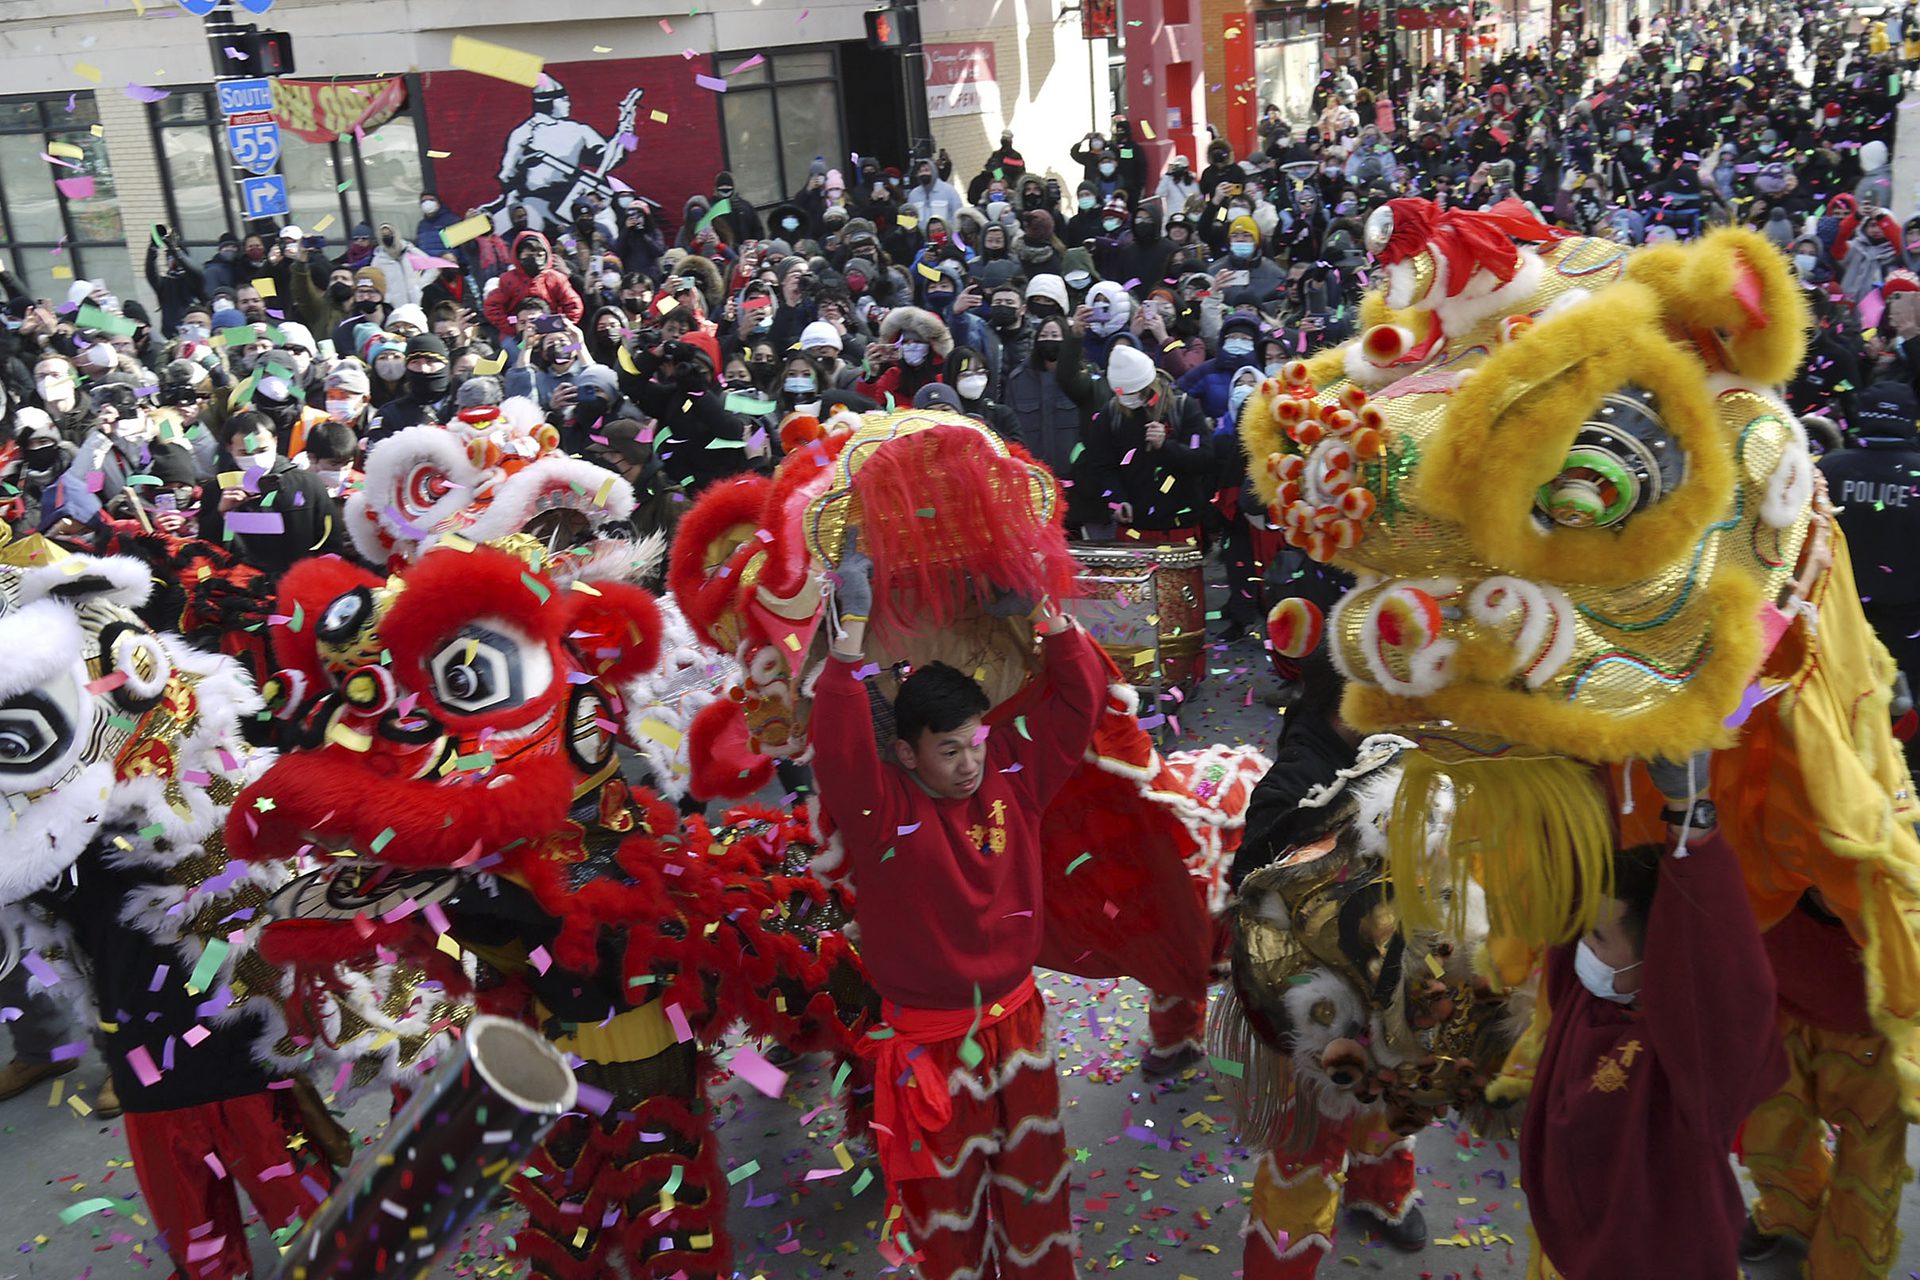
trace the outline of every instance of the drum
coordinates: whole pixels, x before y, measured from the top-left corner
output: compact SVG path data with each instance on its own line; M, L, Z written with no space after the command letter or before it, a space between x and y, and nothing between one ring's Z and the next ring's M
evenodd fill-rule
M1070 549L1080 568L1075 580L1080 592L1070 608L1076 619L1105 650L1132 684L1159 688L1196 683L1205 673L1205 605L1204 558L1198 546L1181 543L1160 544L1144 543L1071 544Z

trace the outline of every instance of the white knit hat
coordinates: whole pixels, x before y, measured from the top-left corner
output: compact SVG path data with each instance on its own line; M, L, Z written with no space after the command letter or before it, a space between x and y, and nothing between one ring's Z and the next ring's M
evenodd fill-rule
M1150 357L1137 348L1125 343L1115 347L1110 353L1107 370L1109 383L1116 393L1131 393L1144 390L1152 384L1157 374L1156 366Z
M823 321L815 321L805 327L796 345L805 351L818 347L828 347L836 351L843 350L843 342L841 337L831 324Z

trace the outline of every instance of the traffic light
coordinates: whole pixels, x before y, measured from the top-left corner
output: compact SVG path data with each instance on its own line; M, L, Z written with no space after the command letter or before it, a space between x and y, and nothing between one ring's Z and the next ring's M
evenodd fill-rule
M291 35L283 31L262 31L249 27L215 36L210 38L215 74L225 76L268 77L290 75L296 69Z
M866 10L864 14L868 48L873 49L900 49L905 42L897 11L892 6Z

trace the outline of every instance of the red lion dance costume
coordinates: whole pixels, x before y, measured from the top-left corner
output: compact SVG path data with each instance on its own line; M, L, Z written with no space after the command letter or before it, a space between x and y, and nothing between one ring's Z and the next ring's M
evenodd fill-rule
M749 816L719 833L622 780L617 753L622 685L650 671L658 657L659 619L651 596L623 582L560 578L532 539L507 537L510 551L449 538L388 578L328 558L300 563L283 580L273 643L284 668L267 686L268 702L300 741L236 800L227 830L236 857L264 860L324 848L331 864L284 895L265 946L273 958L310 974L339 959L383 948L425 958L451 991L472 988L482 1009L523 1017L575 1057L588 1112L564 1116L513 1191L531 1219L517 1246L536 1277L724 1277L730 1269L723 1180L707 1118L696 1033L719 1033L738 1021L799 1048L850 1048L858 1032L862 983L846 942L832 933L804 946L795 926L827 897L817 882L785 874L789 823ZM856 1008L843 1023L826 991L830 975ZM479 956L475 977L442 952Z
M895 665L944 661L978 678L995 704L986 721L999 731L1016 732L1041 690L1039 657L1025 621L989 612L995 596L1070 598L1074 568L1060 529L1055 481L1030 456L957 413L906 410L821 423L793 417L781 429L787 457L772 479L749 475L709 488L687 513L676 535L668 584L693 628L739 662L743 678L729 701L708 706L693 722L694 759L728 759L723 776L695 777L697 794L745 795L760 777L731 764L743 753L808 761L811 690L825 660L820 578L843 555L845 531L856 527L881 579L906 594L912 614L885 610L868 632L867 653L882 693L896 692ZM1238 841L1250 789L1268 763L1251 749L1215 747L1163 758L1137 721L1138 695L1109 663L1109 700L1084 763L1042 816L1047 937L1041 965L1088 977L1135 976L1154 990L1153 1040L1160 1051L1198 1050L1214 945L1212 922L1225 902L1224 870ZM829 879L842 874L839 842L828 832L817 869Z

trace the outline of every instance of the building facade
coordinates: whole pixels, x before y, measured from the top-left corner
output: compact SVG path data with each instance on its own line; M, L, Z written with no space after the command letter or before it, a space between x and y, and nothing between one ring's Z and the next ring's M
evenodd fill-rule
M201 22L167 0L102 7L94 0L42 0L31 6L0 6L0 35L10 50L8 94L0 97L0 255L32 293L62 300L75 279L101 279L120 296L148 296L141 273L156 224L179 229L198 256L211 253L220 235L296 224L338 250L356 225L389 223L410 236L422 191L435 191L450 210L504 213L506 202L540 180L562 202L568 174L612 178L657 201L671 231L690 195L711 192L717 171L732 170L742 196L766 206L799 190L815 157L847 175L864 154L904 166L908 120L897 56L865 47L862 0L715 0L690 15L686 5L633 0L572 0L543 23L524 0L280 0L252 22L292 34L298 74L275 81L273 105L290 208L285 217L247 224ZM1009 128L1032 170L1078 179L1068 148L1127 108L1157 173L1169 153L1204 149L1207 107L1198 15L1211 0L1078 4L1063 0L931 0L922 7L931 133L963 188ZM529 86L455 64L454 37L465 35L536 58L567 99L563 116L543 107ZM1105 12L1110 35L1085 36Z

